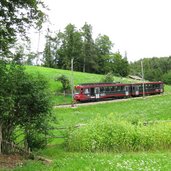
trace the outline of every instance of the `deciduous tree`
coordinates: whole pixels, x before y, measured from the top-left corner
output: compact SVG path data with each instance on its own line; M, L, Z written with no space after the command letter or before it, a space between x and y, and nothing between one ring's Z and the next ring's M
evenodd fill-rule
M12 64L8 65L4 62L0 61L0 86L1 84L0 93L0 128L1 134L0 147L4 153L9 151L8 147L5 144L3 140L10 142L14 141L13 137L15 128L20 126L20 129L26 130L25 134L26 138L33 130L37 132L45 133L47 127L48 121L50 118L50 111L51 107L49 98L48 93L48 88L46 80L39 75L34 77L25 73L23 67Z
M8 55L10 53L10 49L12 45L16 42L18 38L17 35L19 35L23 38L27 38L26 33L28 29L32 27L39 28L40 28L46 17L42 10L45 6L41 0L29 0L25 1L17 0L1 0L0 3L0 54L1 58Z

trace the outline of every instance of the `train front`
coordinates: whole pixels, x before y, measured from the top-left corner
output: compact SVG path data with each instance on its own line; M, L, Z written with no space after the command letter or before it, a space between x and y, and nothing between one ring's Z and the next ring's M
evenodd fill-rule
M75 86L74 100L77 101L85 101L89 99L87 95L84 93L84 89L83 86L79 85L77 86Z

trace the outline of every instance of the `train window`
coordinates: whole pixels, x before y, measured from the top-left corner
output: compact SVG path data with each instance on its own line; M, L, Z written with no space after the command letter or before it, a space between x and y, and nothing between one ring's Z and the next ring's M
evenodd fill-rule
M119 86L117 86L117 91L121 91L121 87Z
M80 94L80 89L76 88L75 90L75 94Z
M100 91L102 94L105 90L104 87L100 87Z
M111 92L114 92L115 91L115 87L111 87Z
M121 86L121 91L123 91L124 90L124 86Z
M99 87L96 87L95 89L95 93L98 94L100 93L100 91Z
M139 91L139 87L138 84L135 88L135 91Z
M89 94L90 92L88 88L86 89L84 89L84 94Z
M127 86L125 86L125 91L129 91L129 87Z
M110 87L106 87L106 92L110 92Z

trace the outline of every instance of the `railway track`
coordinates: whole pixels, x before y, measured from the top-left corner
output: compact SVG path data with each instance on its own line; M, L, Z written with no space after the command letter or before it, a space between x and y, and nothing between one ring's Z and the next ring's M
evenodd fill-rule
M53 107L55 108L65 108L66 107L67 108L72 107L85 106L99 104L109 103L123 101L130 100L128 99L117 99L113 100L107 100L103 101L105 100L101 101L87 102L79 103L69 104L61 105L57 105Z
M112 99L114 100L109 99L101 101L88 102L80 103L71 104L57 105L53 107L55 108L75 108L81 106L86 106L98 104L102 104L109 103L118 102L132 100L137 99L141 99L143 98L142 96L140 97L125 98L123 99ZM147 96L146 95L144 99L156 96L163 96L163 94L158 94L160 95Z

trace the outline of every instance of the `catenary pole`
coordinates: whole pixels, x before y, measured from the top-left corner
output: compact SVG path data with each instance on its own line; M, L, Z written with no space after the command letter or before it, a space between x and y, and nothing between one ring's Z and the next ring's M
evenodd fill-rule
M72 104L70 105L74 106L74 79L73 68L73 64L74 58L72 58L71 61L71 86L72 100Z
M143 99L145 96L145 91L144 78L144 72L143 65L143 61L141 61L141 68L142 76L143 88Z

